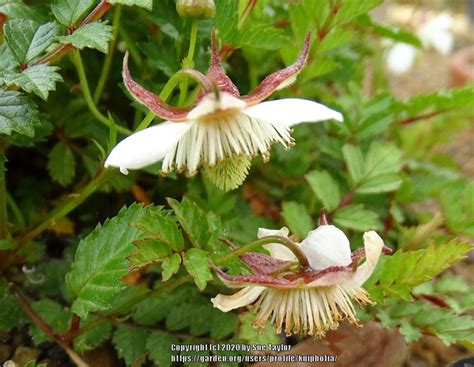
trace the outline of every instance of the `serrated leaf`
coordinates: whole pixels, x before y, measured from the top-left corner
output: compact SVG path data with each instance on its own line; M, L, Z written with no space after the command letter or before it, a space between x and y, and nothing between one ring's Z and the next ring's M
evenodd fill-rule
M168 212L159 207L155 207L148 212L146 216L143 216L132 225L148 233L148 237L161 241L177 252L183 249L184 244L184 240L176 222L176 219Z
M371 293L378 294L376 301L382 302L384 300L379 297L384 294L401 296L410 299L410 290L416 286L430 279L464 257L466 253L472 249L472 245L468 244L463 244L456 241L451 241L449 243L437 246L432 245L425 249L405 252L399 250L389 257L384 257L378 266L372 277L365 283L364 287Z
M334 215L334 222L338 225L343 227L352 229L360 231L365 231L369 230L380 229L381 226L378 215L375 212L365 209L361 203L356 205L350 205L337 210Z
M133 320L143 325L152 325L165 320L173 308L184 302L188 297L190 292L189 287L179 287L171 292L148 298L138 303L132 316Z
M17 326L21 321L23 314L23 309L19 303L14 297L9 294L5 294L2 296L0 296L0 331L8 333L11 329Z
M164 259L161 265L162 269L162 278L163 282L167 281L168 280L175 274L179 271L179 269L181 262L181 258L178 254L174 254Z
M112 329L112 324L109 322L103 322L81 334L74 339L74 349L80 353L84 353L92 350L96 348L108 339L109 339ZM93 322L93 318L87 322L81 323L81 328L87 325L91 322Z
M128 366L130 366L141 357L145 356L146 350L146 343L150 333L148 330L140 328L132 328L121 324L114 333L112 340L114 346L118 353L119 357L123 358Z
M357 193L366 194L374 194L378 193L389 192L397 190L402 184L402 180L399 174L393 173L388 173L375 176L364 181L356 190Z
M255 317L254 313L249 312L239 315L240 326L239 329L239 339L243 340L249 344L267 344L272 343L276 344L280 343L279 337L274 326L272 326L268 321L262 330L256 329L253 324Z
M171 346L179 344L179 340L175 337L167 333L159 331L154 331L148 338L146 343L146 347L149 351L149 358L157 365L161 367L166 367L171 365L171 357L173 353Z
M71 316L71 312L64 309L62 305L55 301L48 299L43 299L32 304L32 308L36 311L43 320L57 332L63 332L67 331L70 323ZM29 333L32 338L35 346L52 339L34 324L32 324L29 329Z
M217 340L221 340L228 337L237 331L238 323L238 318L236 314L231 312L226 313L216 310L212 317L210 334L212 338Z
M330 211L334 210L339 205L341 198L338 182L326 171L312 171L305 176L311 188L316 195L321 201L327 210Z
M253 47L261 49L275 50L285 45L288 41L283 32L282 32L273 26L259 24L255 25L250 25L242 29L238 34L238 36L235 41L236 45Z
M406 320L402 320L400 328L401 335L402 334L407 342L413 342L419 339L422 335L421 331L418 329L414 327Z
M89 312L108 309L109 305L108 301L116 294L126 286L121 280L128 272L127 258L134 250L132 242L144 237L144 232L129 225L147 212L147 208L134 204L121 210L116 217L108 220L102 225L98 225L87 237L80 241L71 270L66 276L66 285L71 296L75 298L72 305L72 311L82 318L86 318Z
M166 320L166 328L171 331L175 331L184 329L189 327L194 321L193 309L194 309L196 305L192 303L187 303L187 302L178 305L172 308L168 314Z
M39 24L46 23L48 20L47 14L42 10L44 10L42 6L35 6L31 4L26 4L19 0L0 0L0 12L6 15L10 19L17 19L15 18L28 19L33 20Z
M171 251L167 244L159 240L151 239L142 239L133 242L137 249L129 258L130 262L130 270L136 270L143 267L162 261L170 255Z
M236 6L235 2L226 0L215 0L216 10L216 14L214 19L217 28L219 32L219 36L224 42L228 42L230 43L235 39L238 34L237 26L238 20L237 6Z
M82 18L95 2L94 0L54 0L51 6L52 13L58 21L58 22L67 27L74 25L78 20Z
M184 197L181 202L169 198L167 201L173 209L178 220L184 230L188 236L194 247L203 248L207 243L209 239L209 232L208 223L203 212L195 203Z
M343 0L333 20L332 25L347 23L355 18L360 15L366 13L371 9L379 5L384 0L360 0L356 1L348 0Z
M34 126L39 124L39 118L37 106L27 97L16 91L6 91L0 88L0 133L9 135L14 132L31 137L34 137Z
M343 156L351 177L353 183L358 183L363 176L364 172L364 157L360 147L349 144L345 144L342 149Z
M28 63L32 61L42 54L52 43L55 36L59 33L59 29L58 25L54 22L49 22L38 27L29 45L26 55L26 62Z
M62 82L63 80L60 74L56 73L59 67L41 64L39 65L34 65L20 72L12 72L4 74L4 83L9 86L14 85L18 86L26 92L30 93L34 93L44 100L48 100L49 92L56 90L56 82Z
M136 6L146 8L146 9L151 11L153 6L153 0L109 0L107 1L111 4L120 4L128 6Z
M293 202L283 202L282 207L282 215L291 231L292 232L298 235L299 238L302 239L306 238L308 232L313 229L313 222L305 206L299 203Z
M25 19L12 19L5 24L4 29L4 36L5 40L13 54L18 63L26 64L26 57L31 43L36 32L38 28L38 24L31 20Z
M112 27L100 21L96 21L82 26L79 28L71 35L58 37L59 42L65 44L71 44L78 49L89 48L93 48L107 54L108 49L108 43L112 37Z
M214 279L210 270L209 260L209 254L205 251L200 249L192 248L186 252L183 258L183 262L185 267L189 273L193 278L196 284L201 291L205 289L208 281Z
M71 183L75 173L75 162L73 154L69 147L62 142L58 142L53 148L50 152L48 156L48 171L52 179L57 182L62 186L66 186Z

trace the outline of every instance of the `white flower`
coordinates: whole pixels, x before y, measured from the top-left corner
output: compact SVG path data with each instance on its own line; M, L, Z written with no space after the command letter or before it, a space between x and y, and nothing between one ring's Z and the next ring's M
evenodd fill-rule
M271 145L278 142L288 149L294 144L290 133L291 127L302 122L314 122L331 119L342 121L342 115L321 104L309 100L292 98L263 102L271 93L290 84L304 65L308 54L309 46L309 36L305 41L305 45L297 61L292 65L280 71L267 76L255 90L247 96L240 96L238 90L224 72L221 65L216 44L213 36L211 65L206 77L195 70L189 71L201 81L205 90L192 109L176 108L167 105L157 96L143 88L131 78L128 68L128 54L124 59L123 79L127 88L135 99L167 121L136 133L121 141L112 151L106 160L105 166L119 167L122 173L127 173L129 169L139 169L162 160L162 172L167 173L176 169L193 175L201 165L213 169L218 174L223 170L224 180L221 186L238 186L244 179L249 167L249 160L260 153L264 158L268 158ZM238 167L242 170L229 185L225 181L226 165L230 160L232 171Z
M454 38L450 31L453 23L453 19L448 13L442 13L424 23L417 31L416 34L419 38L424 48L433 48L438 52L445 55L449 54L453 49ZM418 49L411 45L403 43L395 43L389 50L386 55L387 68L395 74L403 74L410 70L415 61Z
M351 255L349 241L341 230L331 225L322 225L309 233L306 239L296 246L307 258L309 266L297 272L289 271L288 261L296 261L297 257L282 244L272 243L264 246L270 251L271 256L254 253L246 253L241 258L255 274L230 276L215 266L216 273L227 286L242 289L233 295L218 295L211 300L215 307L224 312L249 305L255 302L254 309L257 314L254 322L256 327L263 327L268 320L275 324L278 332L285 331L287 335L296 334L323 336L327 330L336 328L341 320L346 318L357 324L352 300L361 305L372 303L362 285L371 275L377 263L382 251L390 252L376 232L372 231L364 233L364 249L355 251ZM288 231L285 227L278 231L259 229L259 236L288 236ZM358 261L365 255L366 261L358 267ZM272 242L276 237L269 238Z

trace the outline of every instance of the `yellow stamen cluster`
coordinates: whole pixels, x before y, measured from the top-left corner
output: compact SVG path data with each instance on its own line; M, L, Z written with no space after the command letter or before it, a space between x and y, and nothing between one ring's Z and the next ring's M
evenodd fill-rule
M338 285L297 289L283 289L267 288L262 294L255 305L256 317L253 325L262 329L269 318L276 327L279 334L284 329L287 336L293 334L308 335L316 337L324 336L329 329L337 329L340 320L347 319L358 326L352 299L361 305L374 303L369 299L367 292L361 288L351 289Z

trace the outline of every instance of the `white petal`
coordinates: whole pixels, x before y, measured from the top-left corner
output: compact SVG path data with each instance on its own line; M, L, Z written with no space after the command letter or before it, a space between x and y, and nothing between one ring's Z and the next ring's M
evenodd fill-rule
M249 286L244 288L238 292L232 295L225 295L219 294L214 298L211 299L211 301L215 307L224 312L227 312L240 307L246 306L254 302L260 295L265 289L265 287L255 286Z
M344 120L342 114L314 101L294 98L277 100L263 102L245 109L241 111L251 117L267 121L274 123L278 123L283 126L288 127L304 122L315 122L333 119L340 121Z
M210 115L215 112L219 110L227 110L240 109L244 108L246 104L241 100L229 94L230 93L221 92L218 99L217 100L215 94L208 94L203 97L198 103L195 108L188 113L188 119L196 119Z
M162 160L165 155L178 141L188 130L192 126L193 122L182 122L176 123L167 121L160 124L140 131L135 133L121 141L111 152L105 162L105 166L119 167L123 174L129 169L137 169L142 168L159 161Z
M396 74L402 74L410 70L415 60L417 50L414 46L403 43L397 43L387 52L386 57L387 66L390 71Z
M366 260L362 265L358 267L352 278L343 285L347 286L357 288L361 286L370 276L373 272L381 254L384 244L383 240L381 238L377 233L373 231L368 232L364 233L364 244Z
M300 243L300 247L308 259L311 267L316 270L323 270L332 266L346 266L352 263L350 245L350 243L344 232L332 225L322 225L309 233L307 238Z
M289 250L286 246L276 243L267 244L262 246L269 251L271 256L274 258L285 261L297 261L296 257L291 250ZM258 229L257 237L260 238L268 236L277 236L288 237L289 231L287 227L283 227L279 230L276 230L261 228Z
M285 227L280 228L282 229L277 230L273 229L259 228L258 230L257 237L260 238L268 236L277 236L288 237L289 233L289 229Z

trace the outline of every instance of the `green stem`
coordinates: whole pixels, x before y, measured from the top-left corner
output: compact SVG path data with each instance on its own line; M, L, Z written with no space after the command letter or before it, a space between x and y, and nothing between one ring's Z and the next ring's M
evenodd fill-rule
M6 158L4 155L5 148L2 144L0 147L0 239L5 239L8 234L8 230L7 226L8 222L7 209L7 196L5 168Z
M162 90L159 96L163 101L167 100L176 86L185 76L177 72L170 78ZM148 127L151 122L152 122L156 115L151 111L144 117L144 118L137 127L134 131L139 131L144 129Z
M99 101L107 80L109 74L110 68L114 53L117 40L118 31L120 27L121 8L120 4L115 7L112 23L113 30L111 43L110 41L109 46L108 52L105 58L97 86L96 87L93 100L96 105Z
M19 208L11 195L7 192L7 196L6 198L8 207L10 208L11 212L15 218L19 229L22 230L25 228L25 223L24 218Z
M193 68L194 64L193 60L195 51L197 37L198 27L198 21L193 19L192 23L190 37L190 41L188 53L187 57L183 61L183 68ZM186 95L188 87L188 80L186 79L180 84L180 94L178 102L178 106L183 106L186 99Z
M85 72L84 67L81 56L79 51L75 50L72 53L72 60L76 68L77 73L79 78L81 89L83 93L85 101L91 112L94 116L99 121L110 128L111 127L111 123L108 118L103 115L98 109L95 104L92 97L87 79ZM116 126L117 131L125 135L131 134L131 131L125 128L120 126Z
M69 195L54 210L49 213L42 223L28 232L18 239L18 246L28 242L50 227L55 222L68 214L82 203L86 199L100 187L111 171L101 169L93 179L83 188L77 193Z

